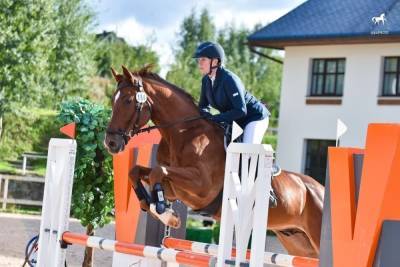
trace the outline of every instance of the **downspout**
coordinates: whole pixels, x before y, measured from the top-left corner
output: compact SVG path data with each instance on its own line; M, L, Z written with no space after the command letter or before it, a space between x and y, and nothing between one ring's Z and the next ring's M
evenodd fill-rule
M258 55L266 58L277 63L282 64L283 64L283 61L279 59L275 58L263 53L256 50L254 46L252 46L248 43L245 44L249 47L250 51Z

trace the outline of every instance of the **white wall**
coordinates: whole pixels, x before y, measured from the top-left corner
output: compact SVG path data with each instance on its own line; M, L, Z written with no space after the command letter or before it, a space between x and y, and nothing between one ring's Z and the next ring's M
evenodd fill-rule
M277 152L277 159L282 168L302 173L304 161L305 139L335 139L337 118L341 118L349 128L341 140L341 146L358 147L364 147L367 125L372 122L400 122L400 105L378 105L377 101L382 87L383 60L384 56L400 56L400 43L370 44L315 46L308 46L286 47L285 52L281 97ZM342 105L306 105L305 103L310 85L312 58L346 58L345 65L345 76L342 101Z

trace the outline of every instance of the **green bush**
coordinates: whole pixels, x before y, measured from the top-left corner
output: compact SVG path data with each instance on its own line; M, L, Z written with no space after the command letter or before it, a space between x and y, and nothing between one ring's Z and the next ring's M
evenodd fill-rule
M275 135L264 135L262 143L265 144L270 144L274 150L276 150L277 140L277 136Z
M58 119L62 124L67 124L75 121L77 126L76 131L77 151L71 209L74 217L80 219L82 225L87 227L87 233L92 232L95 228L102 227L111 221L109 215L114 205L113 180L112 157L106 150L103 144L105 130L111 114L111 110L101 105L96 104L84 99L77 99L77 100L62 102L61 109Z
M213 232L212 228L204 227L200 227L202 228L187 228L186 231L186 239L188 240L207 243L212 243L213 233Z
M24 152L34 151L46 153L49 140L53 137L60 136L58 129L60 125L56 122L56 111L43 109L32 108L16 107L13 111L5 114L4 119L4 129L3 134L0 140L0 160L9 159L15 159Z

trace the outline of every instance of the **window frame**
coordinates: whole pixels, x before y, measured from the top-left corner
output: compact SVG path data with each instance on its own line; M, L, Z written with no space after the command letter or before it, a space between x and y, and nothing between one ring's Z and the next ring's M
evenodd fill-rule
M383 64L383 70L382 83L381 92L380 96L385 97L400 97L400 56L386 56L388 57L384 57ZM385 94L385 79L386 75L392 75L390 74L395 74L396 76L396 94ZM389 59L393 59L393 58L397 59L396 71L386 71L386 60Z
M346 58L313 58L311 64L312 62L311 71L311 80L309 94L310 97L343 97L345 72ZM326 83L328 75L334 75L334 89L333 93L327 93ZM314 83L314 76L318 82L318 77L322 74L322 93L316 93L317 89ZM335 72L327 72L327 66L329 61L335 61L336 65ZM315 65L319 61L323 61L324 66L323 67L323 72L315 71ZM341 93L338 93L338 79L339 75L343 75L343 84L341 89ZM340 60L343 60L344 68L343 72L339 72L338 68Z
M312 157L310 156L314 153L310 153L316 151L311 151L311 147L310 146L311 142L317 142L318 149L320 152L321 148L321 144L322 142L326 142L327 146L326 147L326 155L325 153L326 159L326 167L328 166L328 147L333 146L335 146L336 140L330 139L322 139L306 138L304 139L303 154L303 173L312 176L312 171L316 169L311 166L307 166L307 165L312 163L309 161ZM326 168L319 168L322 172L323 177L312 177L315 179L320 183L323 185L325 184L326 174ZM319 155L320 160L321 159L321 155ZM315 156L317 155L312 155Z

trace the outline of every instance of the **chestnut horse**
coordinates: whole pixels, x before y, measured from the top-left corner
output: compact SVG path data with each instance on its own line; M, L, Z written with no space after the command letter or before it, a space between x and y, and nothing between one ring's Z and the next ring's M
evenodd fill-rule
M224 170L226 153L224 149L223 136L223 130L212 122L201 118L198 109L191 96L181 89L159 77L147 68L132 73L123 66L123 74L117 74L112 70L118 85L113 97L112 108L112 116L108 126L104 143L110 153L114 154L123 150L129 139L135 135L150 120L158 127L162 137L157 154L158 165L151 169L146 167L136 166L130 173L130 178L134 189L139 198L142 208L172 227L179 227L179 219L173 211L165 208L164 195L167 200L172 201L179 200L194 210L203 210L207 207L214 206L213 218L220 219L221 205L220 198L224 181ZM277 198L277 207L270 209L267 227L276 233L277 237L290 254L299 256L318 257L319 249L324 191L324 187L312 178L308 176L282 170L281 174L272 179L272 186ZM142 180L152 191L150 196L143 189Z

